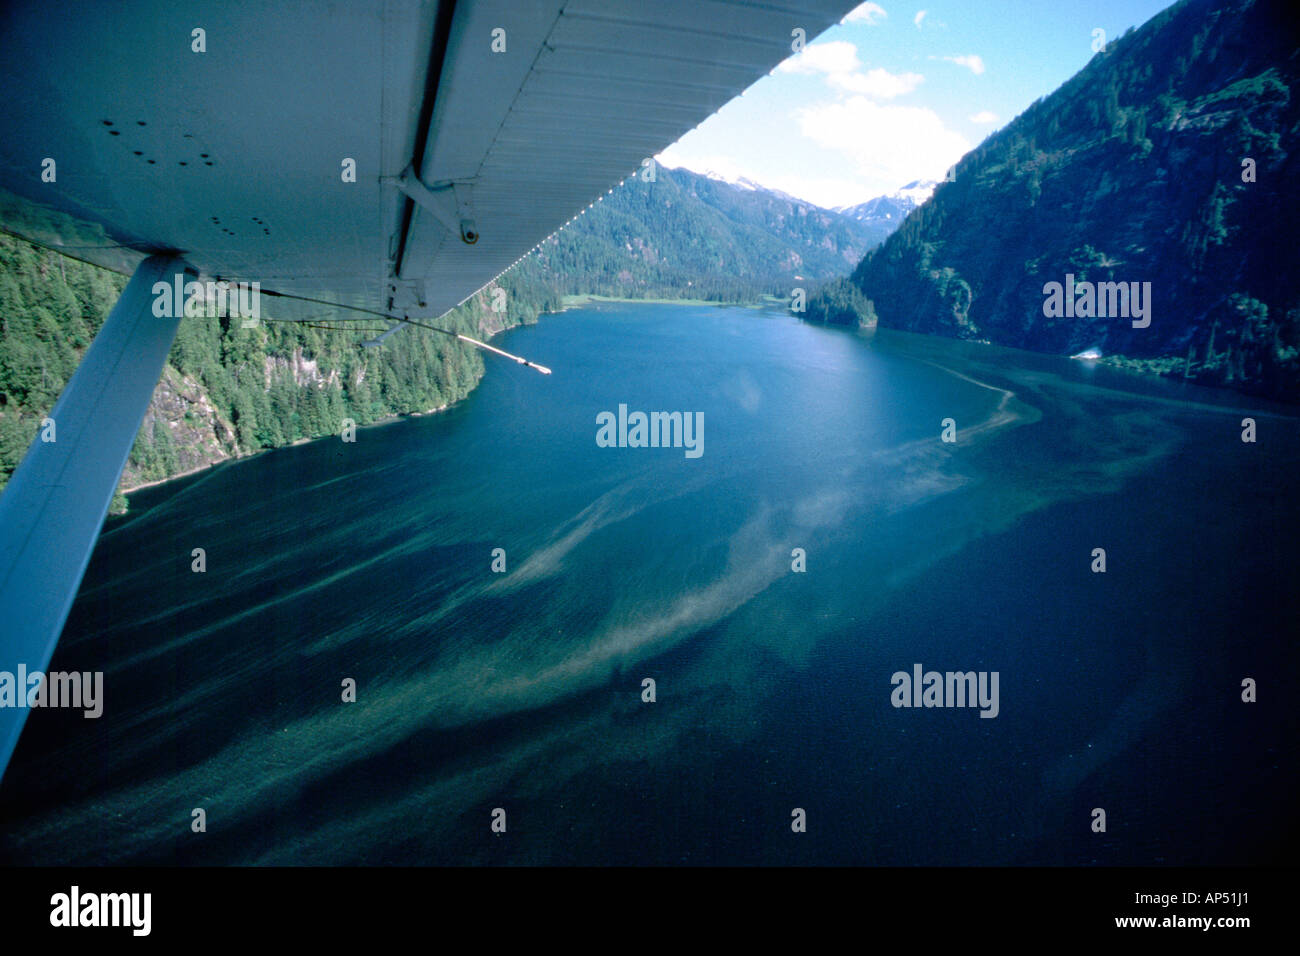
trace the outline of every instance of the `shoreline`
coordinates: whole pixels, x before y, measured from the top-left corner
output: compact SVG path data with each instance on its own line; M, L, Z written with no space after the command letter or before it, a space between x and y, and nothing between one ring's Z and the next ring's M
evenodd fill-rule
M760 309L773 303L764 301L745 303L724 302L705 300L619 297L596 294L562 295L562 308L553 312L543 312L538 315L557 315L592 304L605 303L626 303L656 305L703 306ZM322 435L300 438L288 444L224 458L162 478L152 480L116 490L113 497L120 495L128 499L128 507L120 511L109 510L110 514L124 515L130 511L129 498L137 492L191 476L221 465L250 459L265 453L337 436ZM1217 393L1236 394L1246 398L1260 398L1220 385L1205 385L1191 381L1183 381L1148 365L1177 359L1136 360L1121 356L1105 356L1092 362L1148 380L1174 382L1209 389ZM438 414L467 399L478 388L477 380L466 395L456 401L423 411L392 414L360 427L369 428L385 426L405 419ZM830 328L841 328L850 332L862 330L826 323L813 323ZM1051 354L1033 352L1040 355Z
M120 495L128 499L128 507L121 511L115 511L110 507L109 514L123 515L129 513L129 502L130 496L140 491L191 476L221 466L255 458L267 453L327 439L338 435L320 435L313 437L301 437L287 444L227 457L178 473L116 490L113 497ZM443 412L469 397L477 386L477 382L466 396L456 402L450 402L429 410L389 415L365 425L357 425L360 430L390 425L406 419L431 415Z
M119 511L113 509L110 503L109 514L124 515L130 512L130 497L137 492L191 476L218 466L254 458L265 453L331 437L327 434L313 437L304 437L287 444L223 458L182 472L115 490L114 497L121 496L127 499L127 507ZM562 295L562 306L558 311L538 313L542 315L557 315L590 304L599 302L758 308L764 303L731 303L694 299L653 299L605 296L596 294ZM409 418L437 414L468 398L478 386L478 380L461 399L425 411L389 415L361 427L368 428L384 426ZM492 338L510 329L501 329L488 338Z
M120 495L128 497L135 492L193 475L209 469L226 462L239 460L245 457L254 457L250 454L246 456L234 456L222 459L162 478L145 482L126 488L118 488L115 492L115 496ZM110 507L110 513L113 513Z
M557 312L551 312L543 314L555 314L594 303L633 303L658 305L707 306L722 307L761 308L764 302L732 302L685 298L651 298L611 296L596 294L581 294L561 296L562 308Z

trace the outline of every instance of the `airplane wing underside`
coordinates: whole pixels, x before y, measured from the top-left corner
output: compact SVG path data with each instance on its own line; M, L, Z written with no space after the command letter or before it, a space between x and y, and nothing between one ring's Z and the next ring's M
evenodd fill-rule
M0 29L0 85L6 97L0 149L0 229L128 274L151 252L181 256L204 276L260 283L262 288L400 315L437 317L483 287L611 188L790 54L793 30L813 38L853 6L843 0L659 0L470 0L315 3L272 0L175 4L164 0L140 0L124 4L9 4ZM461 241L466 222L478 241Z

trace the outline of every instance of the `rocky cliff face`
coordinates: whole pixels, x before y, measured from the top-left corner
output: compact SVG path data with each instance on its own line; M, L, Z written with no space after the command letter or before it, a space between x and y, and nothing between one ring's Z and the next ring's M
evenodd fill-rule
M1094 349L1106 356L1123 356L1164 372L1296 400L1300 395L1300 299L1290 275L1294 259L1290 236L1300 208L1293 182L1300 113L1296 85L1300 62L1296 32L1283 0L1183 0L1098 53L1082 72L961 160L954 175L888 241L862 259L851 280L871 300L881 325L1065 354ZM1119 296L1135 292L1148 298L1123 303Z
M143 419L137 445L121 476L113 511L125 510L125 499L120 495L142 486L193 472L227 460L258 452L263 448L252 441L240 441L240 429L212 398L204 385L192 376L185 375L169 362L165 367ZM294 347L285 354L261 355L261 370L265 389L270 390L275 382L290 383L296 390L340 390L343 386L343 372L338 368L323 369L319 359L309 356L302 347ZM478 335L486 339L502 330L536 317L530 311L493 312L487 293L479 293L456 311L471 321ZM348 384L354 393L367 379L371 359L381 366L392 356L365 355L350 375ZM393 343L393 349L402 349L400 340Z
M173 476L188 473L245 453L239 446L234 427L211 402L201 385L167 365L164 370L142 422L141 431L152 437L164 429L169 434L175 457ZM119 483L120 489L129 489L148 483L150 477L142 474L138 462L128 461Z

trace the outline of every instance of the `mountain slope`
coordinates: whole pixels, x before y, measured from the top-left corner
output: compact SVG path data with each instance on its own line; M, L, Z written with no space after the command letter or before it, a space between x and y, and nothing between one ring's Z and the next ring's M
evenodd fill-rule
M564 293L593 293L618 296L685 296L734 301L751 300L764 291L786 296L795 282L847 274L864 253L888 234L883 229L748 182L729 183L683 169L659 168L654 183L631 178L544 245L526 264L528 275L539 281L555 283Z
M1299 212L1294 181L1300 113L1296 32L1281 0L1183 0L1097 54L1079 74L962 159L954 177L855 269L851 281L871 300L881 325L1066 354L1090 349L1146 360L1155 368L1205 382L1295 398L1300 370L1300 299L1288 273L1294 257L1289 237ZM1045 315L1046 284L1068 282L1149 282L1150 326L1136 329L1128 317ZM1245 159L1254 160L1254 182L1243 167Z

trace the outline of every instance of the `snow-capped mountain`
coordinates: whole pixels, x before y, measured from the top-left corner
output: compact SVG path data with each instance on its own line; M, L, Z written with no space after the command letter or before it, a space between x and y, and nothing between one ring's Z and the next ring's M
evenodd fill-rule
M892 232L910 212L928 200L937 185L936 181L913 181L893 193L875 198L854 206L838 207L835 211L864 224L883 227Z
M725 183L747 191L761 192L806 205L813 205L805 200L801 200L782 191L759 183L745 176L729 175L710 169L706 169L697 172L706 178Z
M929 199L938 184L937 180L912 181L893 194L893 198L912 203L913 207L919 206Z
M733 169L723 173L714 167L699 170L661 165L655 199L665 208L651 207L643 202L625 211L618 203L608 206L648 225L646 243L657 247L655 255L672 264L694 261L705 247L733 264L730 268L766 278L787 273L806 279L833 276L891 235L910 211L931 195L935 182L912 182L894 193L857 206L837 210L823 207L750 179ZM669 226L671 222L691 223L682 233L690 236L692 245L677 248L671 239L680 231ZM740 269L739 262L753 259L752 264ZM669 280L660 275L655 281L665 283Z

